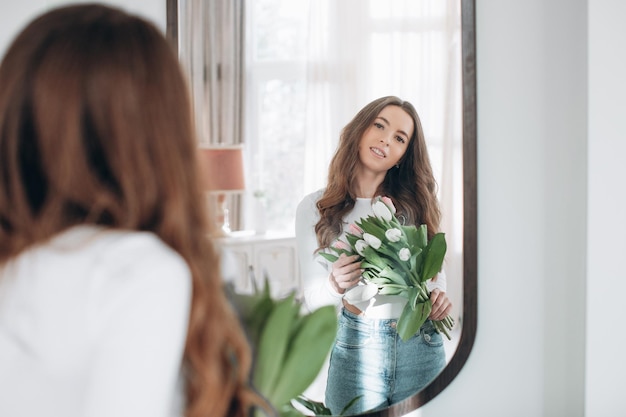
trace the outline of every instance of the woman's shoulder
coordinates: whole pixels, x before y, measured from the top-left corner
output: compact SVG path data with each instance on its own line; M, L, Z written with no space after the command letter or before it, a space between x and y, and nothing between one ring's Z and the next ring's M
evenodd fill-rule
M123 300L143 300L149 298L159 305L174 309L186 309L190 301L192 284L190 269L182 256L172 249L153 233L136 231L127 231L91 226L76 226L62 232L49 241L20 254L0 278L10 277L0 283L9 283L1 289L11 296L14 304L21 303L23 309L29 309L38 321L62 320L41 307L42 298L53 294L63 300L63 308L58 309L58 315L78 311L82 313L63 324L67 328L82 328L84 319L98 322L102 318L99 314L114 311Z
M91 226L78 226L64 232L55 238L47 248L48 252L57 254L57 256L78 258L104 269L133 270L141 269L160 270L169 272L186 273L188 268L186 263L180 254L170 247L154 233L143 231L121 230Z
M317 211L316 205L324 193L325 188L323 188L318 190L304 196L298 205L298 211L305 209Z
M138 252L145 251L149 253L157 252L161 255L173 255L175 252L155 234L151 232L143 231L116 229L96 226L84 225L86 226L76 226L63 232L55 237L52 241L50 247L52 249L96 250L98 253L117 252Z
M305 196L299 203L296 210L296 221L306 219L311 219L316 222L319 215L317 207L317 203L324 193L325 189L320 189Z
M315 202L315 203L321 198L324 193L326 189L324 187L306 195L301 201L301 202L310 201Z

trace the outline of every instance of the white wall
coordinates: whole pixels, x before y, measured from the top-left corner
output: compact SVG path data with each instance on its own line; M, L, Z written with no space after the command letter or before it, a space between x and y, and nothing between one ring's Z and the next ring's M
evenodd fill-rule
M626 373L626 360L623 356L626 345L626 334L623 323L625 314L626 274L624 263L626 252L626 117L626 50L623 46L626 34L623 18L626 14L626 3L619 0L589 0L589 113L589 148L588 249L587 318L586 415L592 417L626 415L626 397L623 390Z
M622 382L626 374L626 362L621 355L626 342L621 320L625 314L626 273L622 265L626 248L626 199L625 195L626 165L626 54L622 44L626 34L622 20L626 13L626 4L617 0L477 0L479 271L479 308L477 341L467 364L453 384L420 411L422 416L472 416L490 417L564 416L611 417L626 414L626 405Z

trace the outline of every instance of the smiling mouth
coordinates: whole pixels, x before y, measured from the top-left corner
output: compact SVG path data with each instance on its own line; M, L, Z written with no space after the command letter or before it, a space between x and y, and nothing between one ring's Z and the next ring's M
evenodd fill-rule
M380 149L375 147L370 147L370 149L373 153L382 158L386 158L386 154Z

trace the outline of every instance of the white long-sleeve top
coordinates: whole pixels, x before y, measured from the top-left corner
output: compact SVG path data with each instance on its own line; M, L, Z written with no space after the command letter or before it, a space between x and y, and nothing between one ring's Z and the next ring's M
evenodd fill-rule
M333 266L321 256L315 254L318 244L314 228L319 219L319 213L316 204L323 194L323 189L305 196L298 206L296 214L296 242L301 276L303 284L303 294L306 306L312 310L324 305L333 305L340 307L342 298L350 291L354 291L355 287L342 294L335 291L330 282L329 275ZM405 297L393 295L377 295L369 300L357 301L352 300L349 302L365 313L367 317L380 319L399 318L407 301ZM357 198L354 207L343 219L344 229L339 239L345 238L345 229L349 224L373 214L371 198ZM446 277L443 271L438 274L436 279L427 281L427 286L430 291L436 288L446 292Z
M191 277L189 269L182 257L151 233L114 231L81 225L64 232L46 244L28 250L0 268L0 416L102 417L183 416L181 365L186 336L191 295Z

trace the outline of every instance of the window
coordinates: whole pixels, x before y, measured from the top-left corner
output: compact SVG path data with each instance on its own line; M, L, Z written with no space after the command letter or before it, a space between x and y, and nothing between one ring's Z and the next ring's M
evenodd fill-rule
M245 140L249 167L247 187L255 204L249 204L245 223L254 226L259 203L265 206L266 227L271 230L289 230L293 227L298 192L302 187L302 163L304 144L305 81L306 39L308 0L254 0L246 3L246 45L250 45L246 53L245 90L246 100L245 123Z
M303 196L324 186L329 162L335 149L341 129L363 105L375 98L386 95L396 95L413 103L421 117L438 183L461 180L460 164L454 163L458 173L446 173L445 153L452 152L460 161L460 21L457 2L438 0L372 0L366 1L342 0L253 0L246 3L245 139L247 154L249 200L256 204L247 204L245 225L253 229L259 204L264 203L268 230L293 230L296 206ZM461 194L454 198L458 214L449 216L462 218Z

